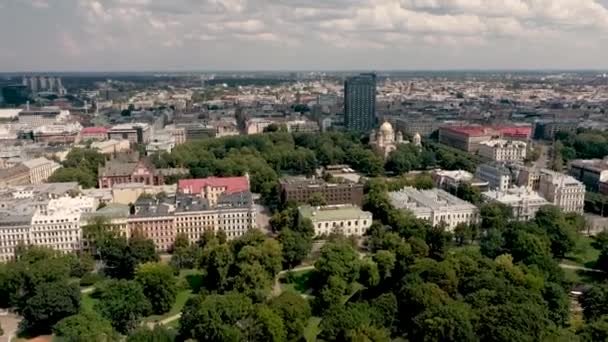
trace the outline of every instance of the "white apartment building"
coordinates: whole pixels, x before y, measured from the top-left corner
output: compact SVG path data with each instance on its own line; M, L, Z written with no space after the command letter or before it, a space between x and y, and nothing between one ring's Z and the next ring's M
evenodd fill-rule
M503 162L504 161L518 161L520 162L524 160L526 156L527 144L522 141L511 141L500 139L494 139L492 140L484 141L479 143L479 148L478 152L480 156L495 161Z
M570 176L552 171L544 168L541 172L539 187L539 191L546 199L565 212L583 213L586 188L583 183Z
M310 219L313 225L315 236L328 235L333 233L342 234L348 236L363 236L372 225L373 218L372 213L361 210L359 207L352 205L335 205L333 206L314 207L308 206L303 206L299 207L299 213L301 217Z
M504 166L497 163L490 163L488 164L482 164L477 167L476 171L475 176L480 179L487 182L490 189L496 189L501 191L505 191L510 188L513 182L512 175L511 171Z
M94 149L98 150L99 153L104 154L113 154L130 150L130 141L125 139L119 140L110 139L105 141L97 142L93 142L90 147Z
M40 184L45 182L56 170L60 168L60 164L56 162L42 157L22 162L29 170L30 184Z
M81 197L64 197L50 200L47 206L44 206L33 215L31 226L29 233L29 243L33 245L49 247L65 253L79 251L81 247L82 240L81 215L92 212L97 208L97 203L93 198L80 196Z
M487 201L495 201L505 205L511 209L513 219L520 221L527 221L533 219L540 207L552 204L540 195L540 194L525 187L521 187L517 188L512 188L506 191L502 191L498 190L483 192L482 197Z
M438 189L424 190L418 190L412 187L406 187L399 191L389 193L389 197L391 202L395 208L409 210L418 218L428 220L432 226L436 226L443 223L449 230L453 230L460 223L470 224L477 223L479 218L478 208L472 204L456 197L443 190Z

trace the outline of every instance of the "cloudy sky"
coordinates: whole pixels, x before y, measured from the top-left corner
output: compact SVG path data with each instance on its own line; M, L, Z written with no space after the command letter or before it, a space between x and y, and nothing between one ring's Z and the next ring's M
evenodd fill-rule
M79 70L265 70L442 69L608 69L608 0L0 0L0 71Z

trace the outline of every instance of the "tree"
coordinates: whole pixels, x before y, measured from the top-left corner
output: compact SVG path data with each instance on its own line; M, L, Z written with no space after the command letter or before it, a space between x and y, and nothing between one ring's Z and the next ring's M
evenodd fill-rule
M572 227L566 220L561 210L556 207L551 206L540 208L536 214L535 221L539 227L545 229L551 242L551 251L555 257L561 259L574 248L575 244L576 231Z
M170 310L175 301L177 293L177 281L170 266L162 263L146 263L139 266L136 271L135 279L141 286L144 294L150 303L154 314L161 314Z
M184 339L191 338L200 341L239 341L243 340L243 333L239 322L247 318L253 311L253 305L250 299L242 294L234 293L228 293L223 295L213 294L205 297L201 296L194 297L187 302L182 312L179 322L179 328L180 336Z
M43 283L37 286L32 297L28 298L22 306L18 307L18 312L23 316L30 328L36 331L44 332L51 327L64 318L76 314L80 308L80 291L76 284L69 284L65 281L55 281L57 282Z
M322 248L320 257L315 264L315 268L322 279L328 279L332 276L336 276L344 280L349 284L358 279L360 266L359 258L355 250L348 244L344 242L339 242L335 243L328 243Z
M312 239L310 235L292 231L291 229L286 228L280 231L278 239L282 246L283 256L283 266L286 268L291 268L300 264L309 254L312 248Z
M58 341L63 342L109 342L119 339L110 322L99 316L95 313L86 311L81 313L71 316L65 318L60 321L53 327L53 331Z
M279 315L265 305L256 307L252 316L252 324L246 332L248 338L245 340L258 341L281 342L286 341L286 332L283 321Z
M100 255L106 266L105 272L112 277L117 278L123 278L130 279L133 277L136 267L141 263L158 261L159 257L155 250L155 246L153 241L135 234L128 240L123 237L110 236L96 244Z
M496 202L492 202L481 206L480 213L482 224L482 229L500 229L504 227L511 217L511 212L509 208L503 204Z
M173 330L170 330L164 326L160 325L155 325L153 329L144 326L137 329L131 332L127 337L126 342L172 342L176 341L177 335Z
M146 297L140 284L134 281L124 280L109 280L103 287L99 301L95 306L95 310L99 312L103 317L109 320L114 328L119 332L125 334L136 327L139 323L141 319L149 314L151 310L151 305Z
M466 304L456 303L430 307L414 318L413 340L438 341L475 341L476 339L472 319L473 321L471 310Z
M598 286L594 286L584 291L580 299L580 303L583 309L584 317L588 320L592 320L597 319L601 316L608 315L608 288Z
M309 319L312 315L310 306L307 300L303 298L299 295L289 291L285 291L279 296L270 301L270 308L278 314L283 321L286 332L287 341L294 341L299 340L302 336Z
M200 268L204 271L204 278L208 289L213 290L222 290L227 289L229 280L228 278L230 269L234 263L234 256L228 244L210 243L203 248Z
M604 341L608 340L608 316L604 315L599 318L595 321L587 322L583 327L578 333L581 342L585 342L600 341Z
M322 193L313 193L310 197L308 201L308 204L315 207L318 206L324 206L328 203Z

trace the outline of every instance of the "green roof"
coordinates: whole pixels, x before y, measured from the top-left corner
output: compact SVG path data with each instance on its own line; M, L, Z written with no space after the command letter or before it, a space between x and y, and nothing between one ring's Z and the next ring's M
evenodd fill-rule
M348 206L331 206L319 207L303 206L299 207L299 212L302 217L311 219L311 221L332 221L371 218L371 213L362 210L356 206L346 205Z

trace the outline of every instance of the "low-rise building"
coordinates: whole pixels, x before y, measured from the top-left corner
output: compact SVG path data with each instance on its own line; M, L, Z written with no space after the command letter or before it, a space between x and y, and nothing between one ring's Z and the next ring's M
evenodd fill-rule
M539 193L545 197L546 199L565 212L583 213L585 196L585 186L573 177L545 169L542 169L541 174L539 188Z
M448 229L452 230L459 224L473 224L478 222L479 217L478 212L478 208L472 204L456 197L443 190L438 189L424 190L418 190L412 187L406 187L399 191L389 193L389 197L393 206L398 209L405 209L411 211L417 218L427 220L433 226L437 226L444 223Z
M511 209L512 218L519 221L527 221L533 219L540 208L551 204L537 192L525 187L521 187L517 188L511 188L506 191L496 190L489 191L481 193L485 201L495 201L505 205Z
M363 201L363 186L362 184L345 181L341 183L328 183L319 179L309 179L287 178L280 181L281 191L281 199L282 203L292 202L300 204L307 203L317 194L323 197L327 205L348 204L352 204L361 206Z
M498 163L488 163L479 165L476 170L475 176L480 179L488 182L489 189L496 189L504 191L510 188L513 184L513 176L512 172L509 168L502 164Z
M98 151L99 153L107 155L118 154L116 153L126 152L130 150L130 144L129 140L116 140L112 139L104 141L97 142L93 142L90 147Z
M443 126L439 128L439 142L443 144L469 152L474 153L478 151L482 142L502 138L512 140L526 141L530 139L532 132L532 126L489 126L468 125L464 126Z
M81 130L80 135L81 133L81 141L103 141L108 140L108 135L109 129L105 127L86 127Z
M112 185L111 194L113 203L127 204L133 204L144 194L155 196L160 193L163 193L172 197L176 192L177 186L176 184L170 185L147 185L143 183L123 183Z
M304 218L311 220L314 230L315 236L319 236L335 234L342 234L348 236L363 236L372 225L373 218L372 213L361 210L359 207L351 205L342 205L315 207L306 206L299 206L299 215Z
M527 144L522 141L510 141L502 139L496 139L485 141L480 143L478 152L480 156L493 161L504 162L513 162L511 161L523 162L526 156Z
M131 124L122 124L114 126L108 131L108 138L116 140L128 140L132 144L147 144L150 140L151 130L149 125L145 123L133 123Z
M481 191L486 191L489 186L489 182L477 178L470 172L463 170L434 170L431 174L436 186L451 193L458 193L458 188L465 184L469 185L472 187Z
M26 166L22 164L15 165L17 166L4 169L0 169L0 187L12 186L25 185L30 184L30 170Z
M23 165L28 168L29 172L29 184L37 184L44 183L55 171L61 167L59 163L42 157L25 161Z
M570 163L569 174L573 177L585 184L587 191L599 192L600 187L600 183L604 183L608 182L608 159L593 159L585 160L579 159L581 160L574 160Z
M140 234L145 237L154 241L157 250L162 251L168 251L174 245L176 231L175 228L175 219L174 214L176 206L168 201L167 202L157 199L144 199L135 202L135 213L128 218L128 228L131 235L135 235Z
M113 159L109 161L101 168L99 170L98 180L99 188L112 188L115 184L132 183L143 183L147 185L164 185L164 177L160 174L149 160L144 158L137 160L134 155L128 157L122 157Z
M220 195L247 192L250 188L249 177L248 175L240 177L211 177L200 179L187 179L179 180L178 185L178 191L183 194L196 195L208 200L211 206L215 206Z
M59 124L47 125L36 127L33 131L33 139L37 142L49 144L71 144L78 143L80 138L80 133L82 126L78 123L68 123L64 124Z

